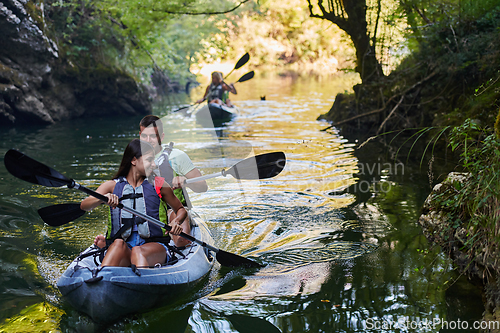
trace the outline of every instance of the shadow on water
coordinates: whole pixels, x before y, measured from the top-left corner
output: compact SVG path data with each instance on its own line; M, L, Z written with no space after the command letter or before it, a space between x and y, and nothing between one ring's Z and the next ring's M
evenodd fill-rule
M404 332L404 325L396 329L379 329L382 323L420 323L438 318L445 320L478 320L481 315L481 304L476 291L461 284L447 256L428 244L417 222L421 206L430 189L426 171L420 170L419 159L395 161L387 155L387 146L374 141L359 149L354 138L343 138L336 130L322 131L328 124L316 121L317 116L329 109L336 94L350 88L354 80L345 77L307 78L270 75L248 81L234 99L242 113L223 126L210 130L199 124L188 112L168 114L163 107L154 112L163 117L169 141L174 141L177 148L186 151L203 174L217 172L250 155L282 150L287 156L286 168L276 178L260 181L237 181L228 177L208 180L210 191L190 194L195 210L207 220L217 247L259 261L265 267L255 270L226 270L217 265L202 286L179 300L148 312L127 317L104 329L66 305L55 287L56 280L74 257L91 243L95 235L106 231L107 209L101 207L73 222L57 228L45 227L35 212L38 208L54 204L80 201L85 195L65 188L42 188L15 179L0 167L0 289L2 293L0 331L14 332L27 320L35 321L37 331L90 332L110 331L157 332L167 327L174 332L367 332ZM126 119L79 120L38 128L9 131L1 136L1 157L10 148L15 147L91 188L110 178L117 167L126 144L136 136L140 116ZM417 332L439 332L439 327L425 327Z

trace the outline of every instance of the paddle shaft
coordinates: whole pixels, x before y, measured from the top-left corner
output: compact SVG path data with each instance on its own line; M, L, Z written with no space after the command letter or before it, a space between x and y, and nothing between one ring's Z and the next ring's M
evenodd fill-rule
M15 149L11 149L4 155L4 163L7 170L13 175L22 180L38 185L50 187L57 187L66 186L69 188L75 188L95 197L100 200L107 203L109 199L103 195L84 187L55 170L35 160ZM253 261L232 253L227 252L216 248L196 239L193 237L182 232L179 236L196 243L216 253L216 258L223 266L232 267L238 267L242 266L253 267L261 267L261 265ZM118 205L118 207L128 212L141 217L146 220L170 231L171 227L160 221L151 217L138 212L131 208ZM68 211L67 206L64 210Z
M171 230L171 227L164 223L152 217L135 210L129 207L125 207L121 202L117 207L142 218L160 227L164 228L169 231ZM101 194L87 188L75 182L72 187L88 194L106 203L108 202L108 198ZM178 235L188 240L196 243L216 253L220 250L187 234L182 232Z

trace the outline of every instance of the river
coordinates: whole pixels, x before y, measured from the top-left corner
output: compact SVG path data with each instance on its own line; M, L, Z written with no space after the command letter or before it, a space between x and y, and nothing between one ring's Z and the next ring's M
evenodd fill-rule
M283 172L274 178L260 181L237 181L230 177L209 179L209 191L199 194L190 192L191 201L197 212L208 221L216 246L260 262L265 267L250 270L215 267L201 286L181 299L148 312L129 316L107 327L100 326L65 303L56 287L56 281L73 258L90 244L96 234L105 232L107 209L103 206L75 221L56 228L44 225L36 210L47 205L80 201L85 195L75 190L37 186L15 179L0 165L0 332L159 332L168 327L169 332L435 332L459 322L463 324L452 332L475 332L464 328L482 317L483 306L477 291L456 274L447 256L427 242L417 222L421 206L430 190L428 168L410 153L398 155L398 145L373 140L363 145L354 137L344 137L315 118L329 109L337 93L351 90L355 79L347 74L331 77L308 77L268 74L237 85L239 94L232 98L241 113L231 122L215 129L206 129L185 111L170 113L171 108L159 103L154 112L165 120L167 139L188 153L203 174L215 172L253 154L283 151L288 159ZM2 128L0 146L1 160L8 149L16 148L91 188L110 178L117 167L126 144L138 135L139 116L117 119L81 119L40 127ZM193 92L192 101L202 94L202 87ZM443 161L436 159L435 164L444 165Z

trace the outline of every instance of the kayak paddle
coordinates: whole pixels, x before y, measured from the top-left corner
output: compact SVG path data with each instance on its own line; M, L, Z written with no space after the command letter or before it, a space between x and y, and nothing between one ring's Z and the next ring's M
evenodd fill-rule
M253 78L255 73L253 72L255 71L250 71L252 72L249 72L245 74L239 79L234 83L238 83L247 81ZM224 80L223 82L225 83Z
M284 167L286 162L286 155L282 152L274 152L272 153L267 153L247 158L237 163L228 170L224 169L217 173L202 176L185 180L187 185L188 184L217 177L230 175L237 179L251 180L272 178L280 173ZM49 206L39 209L38 212L43 221L47 224L54 227L63 225L72 221L86 214L80 207L80 203L68 203Z
M250 57L248 52L247 52L239 59L235 66L225 77L226 78L235 70L239 69L240 68L248 62Z
M66 204L61 204L44 207L38 210L38 213L44 222L49 225L54 227L63 225L80 217L84 215L87 212L80 208L80 203L64 203Z
M245 74L239 79L234 83L239 83L247 81L253 78L255 73L253 72L255 71L251 71Z
M223 169L219 172L194 178L188 179L186 180L186 184L188 184L221 176L230 175L237 179L252 180L272 178L280 173L284 168L286 161L286 155L282 152L273 152L254 156L245 159L237 163L227 170Z
M60 187L65 185L69 188L75 188L104 202L108 202L108 198L75 182L57 171L33 159L19 151L11 148L4 156L4 163L8 171L13 175L18 178L34 184L50 187ZM221 265L229 267L237 267L241 266L250 267L261 267L261 265L251 260L232 253L221 250L205 243L187 234L181 232L180 236L198 244L216 253L216 257ZM120 203L117 207L142 218L167 230L170 231L171 227L160 221L126 206ZM284 167L284 163L276 161L275 164L278 169ZM264 169L270 170L268 164ZM242 165L247 167L247 164Z

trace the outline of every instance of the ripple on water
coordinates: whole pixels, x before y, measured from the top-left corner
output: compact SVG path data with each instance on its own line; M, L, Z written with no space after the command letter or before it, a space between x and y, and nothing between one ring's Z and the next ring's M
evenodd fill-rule
M260 181L238 181L231 177L210 179L208 192L190 195L196 211L207 219L217 247L248 257L265 265L262 269L248 271L223 269L217 264L204 285L195 296L202 300L194 303L188 323L193 331L233 331L242 323L265 332L272 332L279 316L288 316L282 312L284 305L295 303L299 312L306 308L304 295L318 294L332 274L344 274L342 270L335 273L336 268L353 263L360 257L374 252L377 248L376 237L387 234L390 225L379 208L370 204L351 206L356 198L346 190L357 182L358 162L353 153L354 145L350 144L334 130L322 131L327 125L315 119L331 105L333 93L329 90L324 97L317 94L306 94L291 98L268 95L269 101L246 100L239 102L242 113L229 124L215 129L200 127L192 118L182 117L178 113L166 118L165 126L169 141L174 141L176 147L187 152L204 174L220 171L251 155L283 150L287 158L286 166L278 176ZM94 236L105 231L106 209L96 210L77 221L57 228L44 227L31 204L21 200L0 198L0 231L10 238L8 243L19 255L33 240L39 248L28 255L36 258L37 272L50 287L44 297L51 300L58 294L52 291L58 277L73 258L90 244ZM67 173L93 189L110 177L118 164L126 142L137 136L135 124L101 139L90 139L83 143L77 132L72 130L78 150L61 162L73 168ZM25 186L22 194L49 204L80 200L85 196L77 191ZM99 131L116 131L115 126L106 126L95 130L95 138L99 138ZM151 319L136 322L138 327L153 323ZM9 241L19 235L24 235L19 244ZM81 129L87 134L93 125ZM59 136L57 142L66 141ZM5 266L15 270L15 266ZM308 315L306 310L301 315Z

